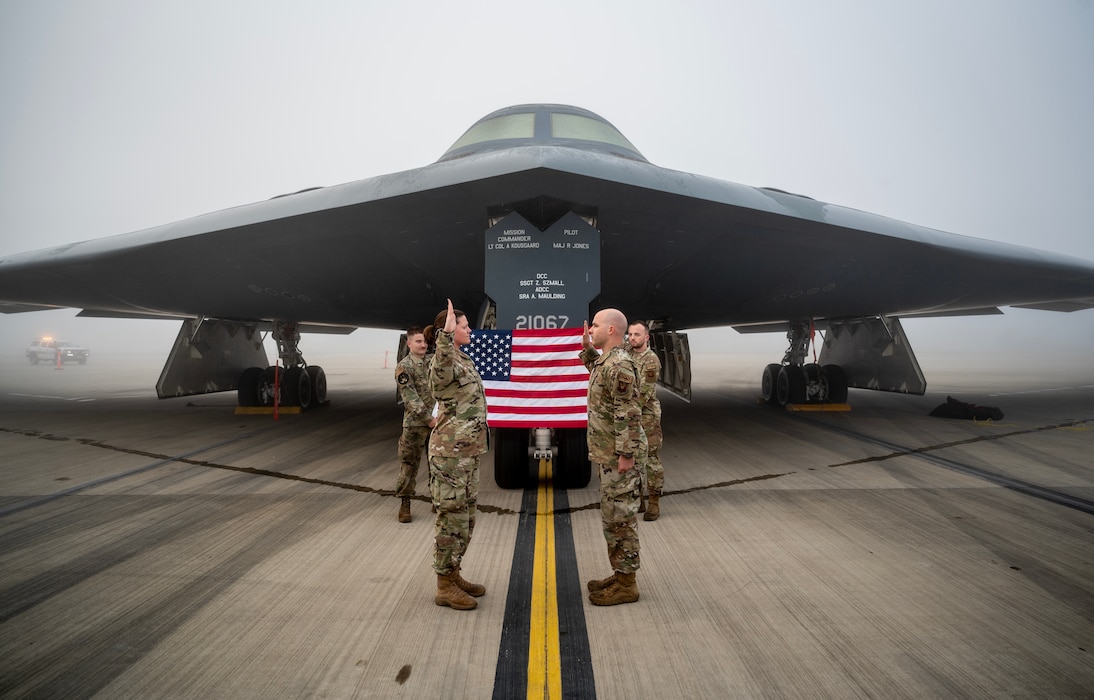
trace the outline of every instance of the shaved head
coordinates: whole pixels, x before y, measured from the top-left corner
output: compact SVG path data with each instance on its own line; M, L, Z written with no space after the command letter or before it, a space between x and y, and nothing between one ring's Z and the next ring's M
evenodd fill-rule
M622 329L627 329L627 320L624 314L620 311L616 309L604 309L597 315L604 314L604 322L618 330L621 336L626 332Z
M620 310L610 308L598 311L589 327L590 339L595 347L602 350L614 347L622 343L627 329L627 321L625 316Z

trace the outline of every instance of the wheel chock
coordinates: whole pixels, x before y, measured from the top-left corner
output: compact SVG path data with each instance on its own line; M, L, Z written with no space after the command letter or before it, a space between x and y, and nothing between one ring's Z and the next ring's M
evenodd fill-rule
M785 404L786 411L803 412L848 412L852 409L849 403L823 403L821 404Z

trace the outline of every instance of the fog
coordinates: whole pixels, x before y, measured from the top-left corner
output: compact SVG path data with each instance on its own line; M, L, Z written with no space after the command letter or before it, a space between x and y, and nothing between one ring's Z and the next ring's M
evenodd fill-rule
M124 354L160 354L164 363L181 327L181 321L86 318L77 317L75 310L61 309L0 317L0 352L6 355L23 355L32 339L47 336L81 345L91 350L91 357ZM359 329L348 335L304 334L300 348L309 364L322 364L321 357L333 355L358 355L383 367L386 352L393 358L398 348L399 332L375 329ZM267 336L264 344L271 363L276 356L276 344Z
M958 371L1004 371L1046 377L1060 385L1094 385L1094 310L1066 314L1012 309L999 316L903 320L904 329L931 386L933 374ZM7 359L23 355L30 340L45 335L80 344L91 349L90 362L80 370L93 375L96 361L106 356L135 357L143 364L161 368L181 325L179 321L166 321L78 318L73 310L57 310L0 317L0 351ZM740 334L728 327L687 331L698 381L704 371L715 372L726 363L753 368L757 387L764 364L779 361L788 346L783 333ZM304 334L300 347L309 364L342 363L352 357L352 365L367 369L393 368L400 334L392 330L360 329L347 336ZM11 386L14 378L8 375L14 365L4 362L5 371L0 372L0 392ZM276 345L268 337L264 343L271 362L276 356Z

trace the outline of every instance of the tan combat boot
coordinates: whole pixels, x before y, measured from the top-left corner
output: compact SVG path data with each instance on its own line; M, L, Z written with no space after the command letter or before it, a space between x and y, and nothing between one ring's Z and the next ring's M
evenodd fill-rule
M398 522L403 523L411 523L410 498L403 497L402 500L398 515Z
M649 496L649 501L647 509L643 517L644 521L654 521L658 519L659 515L659 502L660 492L658 491L651 490Z
M599 591L608 588L611 584L615 582L617 574L614 571L609 577L598 580L589 580L587 583L588 590L591 592Z
M645 494L641 494L640 499L640 503L638 511L640 513L646 512L647 506L647 497Z
M477 605L477 601L461 589L457 584L455 579L457 575L455 570L446 575L438 574L438 586L434 604L441 606L448 606L457 610L467 610L474 609Z
M616 573L616 580L606 588L601 590L590 593L589 599L592 604L600 606L607 606L635 602L640 598L636 582L636 573Z
M476 597L480 597L484 595L486 591L485 586L478 584L469 582L462 578L458 566L453 573L453 580L460 589L471 596Z

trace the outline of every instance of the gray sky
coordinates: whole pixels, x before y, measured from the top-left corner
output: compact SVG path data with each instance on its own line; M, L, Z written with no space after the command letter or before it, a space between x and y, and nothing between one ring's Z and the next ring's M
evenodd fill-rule
M945 231L1094 258L1094 79L1094 4L1088 0L922 0L914 3L789 0L777 2L608 1L501 2L235 1L160 3L143 0L0 0L0 253L12 253L132 231L313 186L335 184L431 164L475 120L498 108L526 102L562 102L591 109L615 124L654 164L750 185L772 186ZM1005 317L906 323L917 352L1025 350L1088 354L1094 340L1094 311L1068 315L1009 311ZM176 323L74 319L71 311L0 317L0 352L19 352L33 335L50 333L105 350L145 344L166 354ZM693 350L784 349L783 338L707 331L693 335ZM392 334L359 332L348 338L318 340L309 347L366 352L387 349Z

